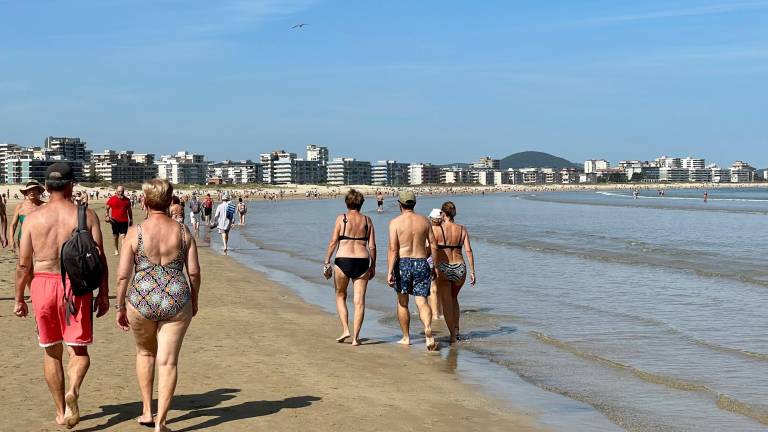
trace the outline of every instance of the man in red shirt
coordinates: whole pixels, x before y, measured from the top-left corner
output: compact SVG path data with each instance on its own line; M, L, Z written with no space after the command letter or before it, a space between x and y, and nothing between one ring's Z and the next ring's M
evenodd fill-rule
M124 186L118 186L115 195L110 197L106 204L106 221L111 223L115 250L113 255L119 255L119 239L124 239L128 229L132 224L133 219L130 199L125 196Z

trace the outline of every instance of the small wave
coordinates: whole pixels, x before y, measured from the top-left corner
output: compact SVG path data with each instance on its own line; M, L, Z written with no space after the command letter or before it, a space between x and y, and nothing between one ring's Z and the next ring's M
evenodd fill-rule
M581 358L588 360L616 369L628 371L644 381L669 387L674 389L687 391L704 392L716 394L715 392L705 385L649 372L641 370L632 366L608 359L595 354L585 352L566 342L552 337L540 332L532 331L530 333L533 337L542 342L558 348Z
M726 395L722 394L717 397L717 405L720 409L736 413L753 419L763 424L768 424L768 406L758 406L745 403Z

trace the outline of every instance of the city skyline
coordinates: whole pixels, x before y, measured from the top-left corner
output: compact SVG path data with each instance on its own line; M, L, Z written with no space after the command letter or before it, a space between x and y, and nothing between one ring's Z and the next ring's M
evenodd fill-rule
M213 160L254 158L259 152L282 148L295 152L312 143L330 147L336 155L368 160L392 159L447 164L476 158L478 153L501 157L524 150L544 151L575 162L592 158L648 160L662 154L700 156L723 165L745 158L759 167L768 167L768 128L761 114L768 90L763 78L768 68L768 36L763 25L768 13L767 1L708 2L695 0L632 2L484 2L480 4L394 1L382 4L300 0L226 0L214 3L192 0L185 2L105 2L49 3L45 9L23 2L0 1L0 11L6 18L0 37L11 42L0 47L0 64L5 65L0 84L0 141L39 146L40 132L88 138L94 148L133 149L140 152L171 153L181 148L207 155ZM311 23L306 28L290 30L298 22Z

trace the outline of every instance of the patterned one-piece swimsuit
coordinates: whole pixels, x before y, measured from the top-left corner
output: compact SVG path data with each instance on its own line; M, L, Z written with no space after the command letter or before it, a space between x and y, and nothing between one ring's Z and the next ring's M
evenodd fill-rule
M186 244L183 225L179 224L181 231L181 245L178 256L172 261L165 265L154 264L145 254L141 224L137 226L138 242L138 250L134 257L135 263L135 276L127 295L128 301L135 308L147 319L155 321L167 320L181 312L191 298L191 290L183 272L185 263Z

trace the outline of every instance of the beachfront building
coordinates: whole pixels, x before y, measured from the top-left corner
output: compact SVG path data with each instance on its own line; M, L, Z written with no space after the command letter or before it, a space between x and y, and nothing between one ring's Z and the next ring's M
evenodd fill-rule
M428 163L409 164L409 184L414 185L439 184L440 180L440 168Z
M594 172L595 176L595 181L599 183L609 182L612 183L626 182L627 178L626 173L620 168L608 168L604 169L600 169Z
M367 185L371 184L372 176L371 178L372 168L371 163L366 161L359 161L353 158L335 158L327 164L327 183L330 185L340 186L341 185Z
M467 184L473 182L470 169L468 169L457 166L451 167L440 168L440 176L439 183L444 184Z
M484 169L482 170L474 170L470 172L470 179L471 183L483 185L494 185L494 173L498 170L490 170Z
M559 173L561 183L566 184L574 184L579 183L580 175L580 171L575 168L562 168Z
M689 179L689 171L690 170L678 167L673 167L663 166L659 168L659 181L666 182L687 182Z
M57 137L49 136L44 140L44 145L47 155L44 159L66 160L75 161L82 161L86 162L90 161L91 154L86 147L86 142L79 138L67 137Z
M544 184L544 175L540 168L528 167L530 168L523 168L519 170L522 177L522 184L534 185L537 184Z
M610 162L603 159L597 160L589 160L585 161L584 166L584 171L586 174L595 173L599 170L602 170L610 168Z
M267 184L277 184L278 177L276 174L276 164L281 160L280 164L285 166L285 160L293 160L297 158L296 153L291 153L284 150L276 150L269 153L260 154L260 163L262 167L262 183ZM285 180L285 172L284 166L281 169L280 181ZM286 183L290 183L290 170L288 170L288 177Z
M329 152L328 147L319 146L315 145L308 145L306 148L306 161L320 162L320 164L324 166L328 164L329 158Z
M627 178L631 181L637 181L643 178L643 168L644 168L650 165L650 163L637 160L623 160L618 163L618 168L623 170Z
M228 160L210 164L208 168L207 182L209 183L214 179L220 180L220 184L247 184L258 183L262 181L261 165L251 160L232 161Z
M378 161L372 165L371 171L372 183L373 185L382 186L400 186L408 184L409 172L409 164L405 163L399 163L393 160Z
M686 169L693 170L705 169L705 159L701 158L686 157L686 158L681 159L681 167Z
M542 168L541 171L544 184L558 184L562 182L562 179L560 175L560 171L552 168Z
M682 168L682 159L680 158L664 156L655 159L655 164L660 168Z
M762 178L764 181L768 181L768 169L766 169L762 171Z
M281 150L265 154L260 155L262 170L262 178L264 183L280 185L289 184L317 184L326 182L326 167L321 160L315 160L311 161L297 158L297 154L288 152Z
M119 152L112 150L105 150L104 152L91 154L91 162L85 164L83 177L91 181L101 181L113 183L141 183L148 179L154 178L158 176L158 167L155 163L155 154L138 154L132 151L123 151Z
M478 161L471 164L470 168L474 170L496 170L500 169L500 160L492 158L489 156L482 156Z
M35 159L28 157L22 158L11 158L6 161L6 184L24 184L33 179L41 183L45 182L45 174L48 167L54 163L59 162L68 162L72 167L76 181L82 181L83 177L83 161L70 161L61 159L57 160L51 159Z
M192 154L182 151L172 155L163 155L160 161L155 162L158 168L158 177L165 179L174 184L206 184L208 169L208 163L204 160L206 156L198 154Z
M755 181L756 173L756 169L749 164L745 162L741 161L737 161L730 167L730 172L731 182L736 183L751 182Z
M688 182L712 182L712 170L703 167L701 168L688 168Z
M21 152L22 148L19 144L4 143L0 143L0 183L7 183L6 176L6 163L9 158L15 157L18 152Z

